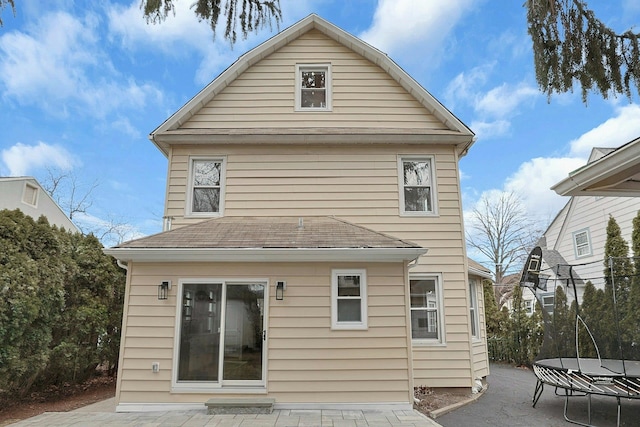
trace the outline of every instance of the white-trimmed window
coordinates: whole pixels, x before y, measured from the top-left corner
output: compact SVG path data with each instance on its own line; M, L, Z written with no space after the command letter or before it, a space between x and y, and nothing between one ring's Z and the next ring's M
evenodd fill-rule
M330 111L332 107L331 86L331 64L296 64L296 74L295 109L298 111Z
M215 216L222 215L223 210L224 192L224 178L225 162L223 158L192 158L190 162L189 185L189 190L187 200L187 215L198 216Z
M27 182L25 182L25 186L23 190L23 195L22 199L23 203L36 207L38 202L38 188L37 186Z
M332 325L332 329L367 329L367 296L366 271L361 269L347 270L339 269L341 270L332 270L332 290L331 294L332 302L331 309Z
M434 174L434 157L426 156L424 157L405 157L399 158L400 207L402 215L436 215L435 177Z
M591 248L589 230L585 229L577 232L573 233L574 245L575 253L577 258L591 255Z
M524 305L524 308L526 313L530 315L531 314L533 314L534 310L533 300L525 300L523 301Z
M550 313L550 314L554 312L555 300L555 296L553 292L549 293L543 294L541 296L542 305L542 309L548 313Z
M412 339L418 341L426 343L441 343L445 340L443 339L442 302L442 295L441 281L439 276L425 276L425 277L410 278L411 323L411 327Z
M476 280L470 278L469 285L469 298L470 310L471 332L472 338L476 340L480 339L479 326L478 313L477 290L478 289Z

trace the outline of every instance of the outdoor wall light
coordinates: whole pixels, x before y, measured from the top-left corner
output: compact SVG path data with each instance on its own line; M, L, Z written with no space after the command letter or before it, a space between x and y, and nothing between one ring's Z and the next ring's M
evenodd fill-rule
M284 281L277 281L276 284L276 300L283 300L284 298L284 291L286 288L286 282Z
M158 285L158 300L166 300L168 297L168 290L171 289L171 281L162 281L160 285Z

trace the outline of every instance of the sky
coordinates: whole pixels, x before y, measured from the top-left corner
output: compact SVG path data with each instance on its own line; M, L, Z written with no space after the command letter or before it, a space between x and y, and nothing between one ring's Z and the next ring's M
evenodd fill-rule
M0 176L33 176L43 183L51 173L75 178L77 195L91 190L89 208L72 219L83 229L103 230L119 224L119 236L104 237L105 246L116 244L115 238L128 239L161 232L166 179L167 160L149 140L147 135L244 53L274 35L277 29L264 28L231 46L218 33L215 37L206 23L198 22L188 0L174 0L176 12L161 24L146 24L137 0L96 2L87 0L17 0L15 17L9 7L1 13L4 26L0 28ZM549 188L586 163L592 147L616 147L640 136L640 108L638 97L605 99L590 93L587 105L582 103L580 91L548 97L537 86L523 0L280 0L283 14L282 30L313 12L383 51L476 133L477 141L460 163L463 204L467 216L479 200L505 191L518 193L530 218L546 226L569 199L558 196ZM620 33L640 23L640 2L632 0L591 1L590 5L601 20Z

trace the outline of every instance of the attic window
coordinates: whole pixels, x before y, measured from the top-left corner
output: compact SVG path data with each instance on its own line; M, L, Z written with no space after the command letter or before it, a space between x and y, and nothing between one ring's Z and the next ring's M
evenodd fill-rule
M311 64L301 65L299 63L296 67L296 111L331 111L331 68L330 64Z
M38 187L29 183L25 183L25 186L23 191L23 195L22 199L23 203L33 206L37 206L38 196Z
M574 242L574 246L576 258L578 258L591 255L591 248L590 241L589 230L585 229L586 230L581 230L573 234Z

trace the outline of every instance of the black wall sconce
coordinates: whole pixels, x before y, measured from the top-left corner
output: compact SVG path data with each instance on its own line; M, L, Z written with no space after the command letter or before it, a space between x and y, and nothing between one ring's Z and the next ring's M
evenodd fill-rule
M284 291L286 288L286 282L284 281L277 281L276 284L276 290L275 288L276 294L276 300L283 300L284 298Z
M171 281L162 281L160 285L158 285L158 300L166 300L168 297L168 290L171 289Z

